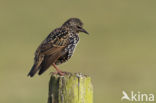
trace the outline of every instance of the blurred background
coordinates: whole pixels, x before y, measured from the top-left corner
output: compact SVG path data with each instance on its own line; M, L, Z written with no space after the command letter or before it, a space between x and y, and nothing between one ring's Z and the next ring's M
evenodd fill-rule
M71 17L79 17L84 23L84 27L90 34L89 36L82 33L80 35L80 41L72 58L67 62L59 66L63 71L78 72L82 72L91 76L94 87L94 103L120 103L123 89L128 92L132 91L144 93L156 93L156 36L156 0L81 0L45 0L47 1L39 0L0 0L0 103L46 103L48 96L48 84L50 76L49 73L55 70L51 68L42 75L40 76L37 75L33 78L28 78L27 75L33 63L34 53L37 47L46 36L54 29L62 25L62 23Z

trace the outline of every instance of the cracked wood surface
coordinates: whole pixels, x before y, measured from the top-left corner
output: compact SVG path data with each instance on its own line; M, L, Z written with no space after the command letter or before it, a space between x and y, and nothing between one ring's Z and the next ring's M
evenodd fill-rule
M60 76L55 74L51 76L49 83L49 92L48 103L93 103L93 87L91 82L91 78L88 76L81 73L73 73L75 74L70 73L66 73L64 76Z

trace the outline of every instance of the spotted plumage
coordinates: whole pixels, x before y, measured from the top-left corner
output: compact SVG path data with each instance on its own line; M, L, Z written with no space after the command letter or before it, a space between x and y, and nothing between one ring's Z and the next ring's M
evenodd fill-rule
M64 73L56 67L56 65L61 64L65 62L69 59L70 59L79 40L79 35L78 37L79 32L83 32L87 34L89 33L84 29L83 28L83 24L80 19L76 18L70 18L60 27L52 31L42 43L40 44L35 53L34 64L32 67L32 68L28 74L28 76L32 77L38 71L39 71L38 74L40 75L44 72L52 65L56 70L59 75L63 75Z

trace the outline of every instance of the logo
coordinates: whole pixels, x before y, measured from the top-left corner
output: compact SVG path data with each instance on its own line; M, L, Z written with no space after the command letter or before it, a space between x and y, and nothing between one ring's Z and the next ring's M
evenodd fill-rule
M149 94L138 92L131 91L129 96L125 91L122 91L122 95L123 95L121 99L121 101L125 100L130 101L135 101L133 102L137 101L148 102L152 101L150 102L154 101L154 94L150 93Z

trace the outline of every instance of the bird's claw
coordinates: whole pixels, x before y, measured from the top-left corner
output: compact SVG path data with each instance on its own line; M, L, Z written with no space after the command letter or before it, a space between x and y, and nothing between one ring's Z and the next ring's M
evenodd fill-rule
M57 75L64 76L66 72L61 72L63 71L59 72L50 72L50 75Z

